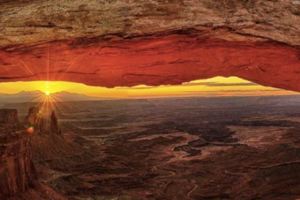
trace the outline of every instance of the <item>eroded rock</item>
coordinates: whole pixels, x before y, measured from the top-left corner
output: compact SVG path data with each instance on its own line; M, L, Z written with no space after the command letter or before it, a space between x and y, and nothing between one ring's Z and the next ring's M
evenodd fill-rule
M13 125L14 125L18 123L18 113L16 109L0 109L0 124Z
M229 0L221 1L197 0L163 1L159 0L141 1L116 0L112 1L81 0L69 1L50 0L38 1L15 1L2 1L0 8L0 81L35 80L59 80L79 82L86 84L111 87L118 86L131 86L141 84L155 85L166 84L178 84L188 81L216 76L237 76L264 85L293 90L300 91L299 78L300 61L299 57L300 33L300 5L299 0Z
M11 109L0 109L0 116L1 121L0 126L0 200L19 200L23 199L42 200L64 200L65 198L43 183L40 183L33 161L32 143L31 138L25 130L25 128L18 123L18 119L17 110ZM37 120L31 115L28 119L33 122ZM30 109L30 114L35 113L36 109Z
M27 138L24 131L20 131L20 127L15 125L18 124L18 117L17 110L13 109L1 109L0 112L0 199L5 199L11 196L21 193L25 191L30 187L32 187L34 183L37 179L34 167L32 163L32 158L29 138Z
M25 118L25 123L28 128L32 128L34 133L37 134L44 135L42 134L47 134L51 135L52 134L61 135L61 131L59 127L57 118L54 110L50 112L44 108L37 106L35 107L31 107L28 112L28 114Z

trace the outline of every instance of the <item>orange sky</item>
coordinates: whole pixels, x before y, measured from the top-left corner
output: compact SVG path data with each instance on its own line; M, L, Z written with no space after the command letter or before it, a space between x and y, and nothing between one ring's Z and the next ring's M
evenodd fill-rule
M0 93L4 93L11 94L23 91L34 91L39 90L45 93L54 93L64 91L98 97L105 98L132 98L155 97L185 96L232 96L255 95L282 95L296 94L298 93L269 87L265 87L236 77L223 78L225 77L215 77L210 79L192 81L181 85L171 86L167 85L154 87L150 86L141 85L133 87L122 87L110 88L90 86L78 83L56 81L54 82L41 81L23 82L16 82L0 83Z

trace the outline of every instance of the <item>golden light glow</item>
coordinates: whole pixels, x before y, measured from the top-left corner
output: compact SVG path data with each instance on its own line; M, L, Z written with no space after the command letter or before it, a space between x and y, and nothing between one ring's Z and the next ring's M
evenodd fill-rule
M174 86L168 85L159 86L151 87L153 86L140 85L133 87L120 87L110 88L90 86L78 83L57 81L42 81L22 82L0 83L0 93L12 94L24 91L40 91L45 94L43 98L47 98L48 102L58 101L53 99L55 95L53 94L60 92L65 92L76 93L94 97L105 98L142 98L161 97L184 96L230 96L265 95L280 95L299 94L295 92L259 85L246 80L235 77L223 78L225 77L215 77L209 79L201 80L197 80Z
M31 126L27 128L26 131L26 132L28 135L32 135L34 132L34 128L35 127Z

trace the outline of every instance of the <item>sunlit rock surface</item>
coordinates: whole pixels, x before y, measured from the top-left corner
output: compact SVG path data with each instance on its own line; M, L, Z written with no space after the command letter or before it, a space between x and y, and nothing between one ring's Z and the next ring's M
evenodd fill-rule
M1 1L0 13L0 81L30 80L60 80L80 82L92 85L107 86L129 86L141 84L157 85L164 84L177 84L195 79L206 78L219 75L224 76L238 76L265 85L300 91L299 73L300 65L299 53L300 36L300 4L298 0L231 0L219 1L201 0L159 1L161 0L141 1L114 0L110 1L89 1L85 0L65 1L14 1Z

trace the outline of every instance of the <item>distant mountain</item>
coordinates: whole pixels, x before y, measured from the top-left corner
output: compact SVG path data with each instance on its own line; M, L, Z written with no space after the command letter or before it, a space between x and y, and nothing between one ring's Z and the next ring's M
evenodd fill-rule
M45 95L43 92L39 91L34 91L26 92L28 91L24 91L14 94L1 94L0 92L0 103L4 104L5 103L13 103L32 102L37 102L41 100ZM67 92L63 91L65 92L60 92L51 94L51 95L55 100L60 101L79 101L98 100L102 100L102 98L92 97L85 95L74 93Z
M35 91L29 92L24 91L14 94L0 94L0 102L3 103L15 103L24 102L33 101L37 101L37 100L43 93L39 91Z
M93 97L82 94L73 93L62 91L64 92L60 92L52 94L53 97L58 101L80 101L97 100L103 100L103 98L99 97Z
M226 104L241 104L242 101L248 103L252 102L255 104L264 104L268 103L269 104L281 106L288 105L300 105L300 95L284 95L282 96L243 96L221 97L202 97L204 96L199 97L195 96L196 97L179 97L169 98L174 100L179 99L192 99L195 101L202 101L203 104L208 100L211 102ZM26 92L28 91L23 91L15 94L6 94L0 93L0 106L5 104L14 103L37 102L41 100L46 95L40 91L34 91ZM66 101L86 101L109 100L113 100L109 98L93 97L82 94L74 93L64 91L60 92L51 94L52 98L53 98L57 101L61 102ZM161 98L160 100L164 101L166 98ZM136 101L139 99L135 99Z

